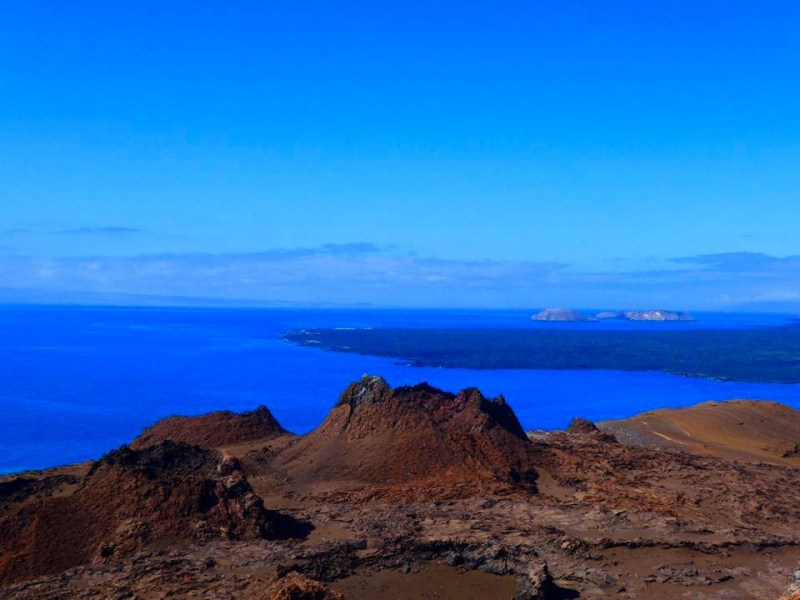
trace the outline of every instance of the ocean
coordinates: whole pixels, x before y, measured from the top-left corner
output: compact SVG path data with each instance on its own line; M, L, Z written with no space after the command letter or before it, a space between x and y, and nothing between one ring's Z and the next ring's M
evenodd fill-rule
M532 311L223 309L13 306L0 308L0 474L42 468L95 458L135 437L145 426L172 414L192 415L222 409L243 411L265 404L288 430L305 433L320 423L347 384L366 373L384 376L392 386L425 381L449 391L478 386L488 396L505 395L526 429L563 428L575 415L595 420L624 417L655 408L685 406L708 400L751 398L776 400L800 408L800 385L723 382L647 372L479 370L408 367L393 360L297 346L281 340L280 334L291 329L330 327L449 327L696 328L728 328L777 326L788 323L791 317L778 315L700 313L695 323L650 323L612 322L561 324L530 322Z

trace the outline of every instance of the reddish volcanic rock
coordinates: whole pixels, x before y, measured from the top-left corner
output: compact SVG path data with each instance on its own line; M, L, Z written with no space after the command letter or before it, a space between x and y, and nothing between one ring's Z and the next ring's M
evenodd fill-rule
M254 600L344 600L344 596L340 592L332 590L324 585L297 572L293 571L281 577L275 577L266 592L255 597Z
M320 427L285 448L272 460L272 467L283 472L297 484L311 483L320 488L334 489L361 484L422 488L435 495L440 491L448 496L471 495L505 487L534 491L535 472L530 455L532 447L514 413L502 398L485 399L477 389L465 390L456 395L442 391L425 384L392 389L381 377L365 377L349 386Z
M348 388L322 425L308 435L226 446L224 453L243 455L252 489L236 461L196 446L166 441L139 451L124 447L101 460L87 473L87 465L0 479L0 600L131 598L224 598L228 600L342 599L325 584L364 600L381 600L401 586L406 595L487 598L614 598L672 600L677 594L737 599L797 597L800 575L795 573L800 552L800 470L788 465L633 445L621 434L621 442L579 419L566 431L537 432L527 441L513 412L502 399L488 400L474 389L451 395L425 384L392 389L382 379L366 377ZM714 442L732 447L734 439L771 457L793 453L792 423L766 417L767 406L738 403L720 407L726 416L719 423L712 418L712 406L701 407ZM265 511L253 489L282 514ZM474 570L493 578L476 580Z
M272 527L269 514L251 488L235 460L225 460L217 453L181 443L166 441L142 451L136 451L124 446L98 460L71 496L36 498L7 512L0 520L0 585L27 577L60 571L85 563L101 563L141 549L153 543L175 545L182 541L213 539L249 539L267 537Z
M617 439L612 435L602 431L591 421L577 417L572 420L566 431L569 436L581 438L588 437L593 439L598 442L609 443L617 443Z
M141 449L164 440L169 439L210 448L256 440L267 440L287 434L267 408L262 405L253 411L236 413L228 411L220 411L194 417L178 416L168 417L145 429L131 444L132 448Z
M9 510L12 506L37 497L50 497L58 493L66 487L75 485L79 479L70 475L56 475L40 478L14 476L0 481L0 515Z
M536 441L538 465L550 474L560 485L575 489L582 501L615 510L648 512L679 519L685 524L693 520L696 529L712 531L747 528L755 538L755 531L761 536L792 534L800 519L800 486L796 486L797 470L761 464L752 466L708 456L699 456L683 452L653 450L609 441L607 434L599 433L588 435L554 432L544 440Z
M570 433L591 434L599 431L596 425L592 422L586 419L580 418L574 418L568 427L567 431Z

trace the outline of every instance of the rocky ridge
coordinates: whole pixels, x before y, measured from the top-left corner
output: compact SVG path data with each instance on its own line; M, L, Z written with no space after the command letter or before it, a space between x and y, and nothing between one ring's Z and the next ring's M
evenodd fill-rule
M54 497L40 496L10 506L0 520L0 584L31 576L48 574L86 563L99 564L116 560L155 543L218 539L262 539L270 536L273 524L260 499L253 492L236 459L225 459L215 452L186 444L165 441L139 451L124 446L96 461L72 495Z
M260 406L256 410L237 414L229 411L220 411L194 417L174 416L162 420L147 428L136 438L130 444L132 448L144 448L165 440L169 440L208 447L216 447L255 440L268 440L288 434L265 406Z
M84 559L64 567L49 562L48 575L16 574L0 586L0 599L31 600L133 598L248 600L271 598L341 598L384 598L387 581L401 582L405 598L435 597L443 589L456 589L466 573L486 573L476 598L506 600L510 580L518 599L603 598L670 600L676 597L777 598L789 591L800 556L800 477L793 467L631 444L580 418L562 432L539 432L529 441L506 401L487 399L474 389L451 395L424 384L393 389L380 378L366 377L347 388L321 427L306 436L270 438L254 451L249 443L225 459L213 450L167 442L142 450L121 449L98 462L66 496L100 522L101 537L84 518L81 526L89 532ZM102 524L123 519L132 511L147 522L154 535L135 545L117 544L106 557L102 550L113 536ZM24 484L26 491L7 504L14 512L61 500L46 493L55 486ZM111 486L129 491L112 511L88 500L90 487L112 499ZM5 558L9 540L27 537L0 515L0 554ZM155 501L167 504L169 517L181 521L174 529L152 514ZM281 535L282 519L296 524L291 535ZM62 524L49 519L48 531ZM21 529L35 530L30 520Z

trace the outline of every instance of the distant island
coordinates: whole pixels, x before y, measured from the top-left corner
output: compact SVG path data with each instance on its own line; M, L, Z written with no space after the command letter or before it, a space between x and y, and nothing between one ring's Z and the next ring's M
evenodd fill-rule
M690 313L682 311L673 311L658 309L654 310L635 310L625 311L603 312L598 313L595 318L600 320L609 319L616 319L634 321L651 321L655 322L678 321L694 321L695 319Z
M535 321L575 322L593 321L597 319L574 310L561 308L552 308L550 309L546 309L532 316L531 319Z
M690 313L683 311L673 311L660 309L648 310L604 311L597 314L593 317L575 310L562 308L549 308L541 311L532 316L530 320L550 322L581 322L616 319L617 320L659 322L694 321L694 317Z

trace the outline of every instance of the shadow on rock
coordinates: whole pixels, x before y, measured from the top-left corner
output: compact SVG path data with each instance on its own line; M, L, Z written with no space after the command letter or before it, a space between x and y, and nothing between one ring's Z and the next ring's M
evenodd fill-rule
M276 511L266 510L267 516L272 523L273 527L273 535L274 539L283 540L305 540L315 528L312 523L298 520L291 516Z

